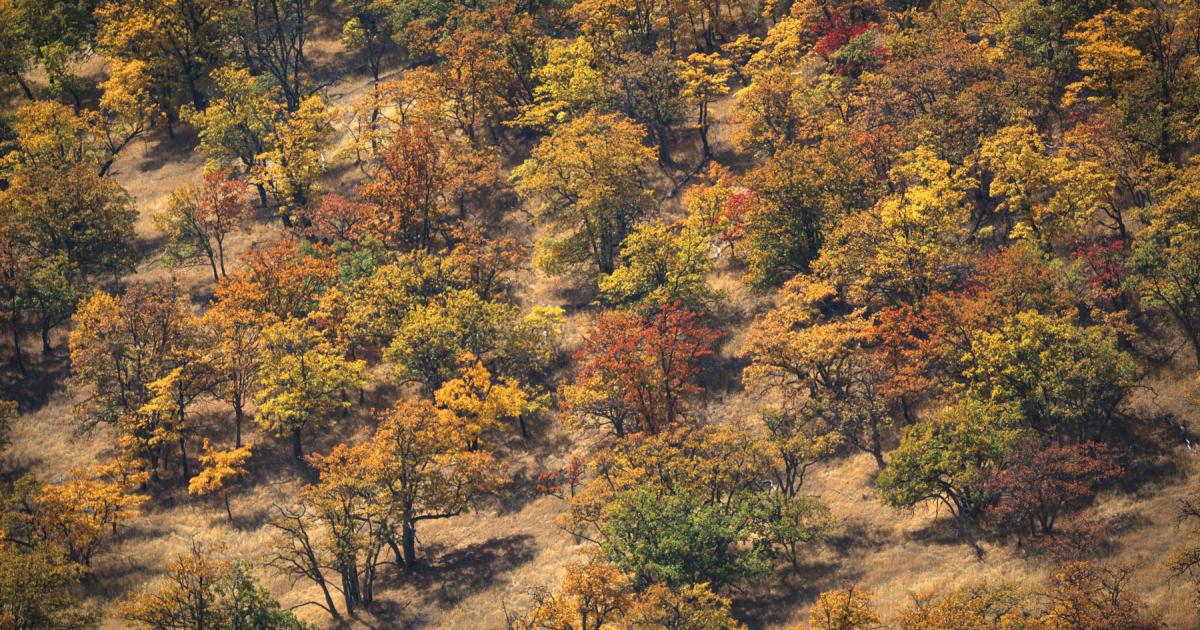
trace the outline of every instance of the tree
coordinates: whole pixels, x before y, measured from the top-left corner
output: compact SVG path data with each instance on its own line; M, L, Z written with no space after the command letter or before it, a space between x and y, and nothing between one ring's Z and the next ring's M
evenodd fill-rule
M1129 265L1131 273L1129 284L1149 305L1165 309L1180 328L1192 346L1196 360L1200 363L1200 272L1200 220L1195 189L1200 172L1200 164L1194 163L1178 171L1174 180L1161 192L1162 199L1147 212L1148 225L1135 235Z
M83 388L88 396L72 410L86 427L101 422L116 425L122 454L148 463L155 480L171 446L178 445L184 478L190 477L185 443L194 428L188 409L199 397L211 393L218 379L211 352L210 333L190 311L176 285L161 282L153 284L132 284L120 298L99 291L79 308L69 340L72 363L72 385Z
M128 269L133 260L133 224L136 214L126 193L116 181L96 175L87 165L78 164L64 167L22 168L9 175L7 188L0 193L0 202L12 213L5 219L12 221L13 228L36 253L50 258L60 254L86 277L107 273L118 273Z
M5 543L0 546L0 624L10 628L44 628L56 630L73 630L93 627L96 621L97 611L82 602L72 594L72 588L81 576L80 566L62 560L58 555L47 549L21 550L17 544Z
M362 451L365 478L378 489L377 499L395 518L401 529L399 539L387 539L400 563L410 570L416 566L416 528L420 522L456 516L473 507L478 497L493 491L501 484L492 455L485 450L473 450L468 447L461 420L451 411L436 408L426 401L408 399L402 401L384 417L370 441L364 444Z
M1017 410L973 401L966 401L946 408L939 416L907 427L901 437L900 444L876 480L886 503L897 506L912 506L927 500L935 500L944 505L961 524L977 516L986 503L984 487L989 470L1000 463L1017 446L1021 433Z
M99 291L82 304L75 315L69 342L72 361L72 383L86 390L86 398L75 410L85 421L116 423L121 416L135 413L152 399L150 384L165 376L174 366L167 363L174 349L184 337L185 329L191 325L191 318L174 284L132 284L120 298Z
M143 62L150 68L155 87L169 95L181 86L197 110L204 107L205 99L200 83L209 70L220 65L229 15L228 4L215 0L136 0L132 2L101 3L96 15L100 26L97 42L101 50L116 58Z
M478 143L481 130L489 132L493 140L498 140L498 131L532 84L529 80L540 34L535 27L532 18L508 4L488 8L472 9L447 6L449 13L440 31L441 38L434 48L442 63L417 69L411 76L414 83L437 104L450 128L454 128L473 143Z
M263 331L263 356L258 373L260 388L257 394L258 414L256 421L262 429L280 437L291 435L293 456L300 459L303 455L302 430L330 422L333 415L351 407L345 396L347 391L365 386L364 361L348 361L306 320L288 319L272 325Z
M477 293L482 299L488 300L507 293L512 288L513 276L526 268L529 251L526 245L512 238L492 238L478 227L459 227L452 234L454 245L448 256L448 264L465 272L468 287Z
M842 133L830 132L820 144L791 144L778 151L746 175L742 183L750 191L744 218L747 247L748 279L753 286L763 288L779 285L798 273L810 271L810 264L817 258L835 226L845 216L868 207L880 187L878 179L870 170L870 164L852 140Z
M1190 50L1189 39L1197 30L1195 14L1188 10L1179 11L1175 3L1160 6L1106 7L1086 16L1067 34L1078 57L1079 80L1068 85L1062 101L1067 106L1090 105L1097 108L1106 106L1121 112L1122 126L1156 153L1159 159L1165 162L1177 159L1186 140L1180 123L1195 115L1194 105L1180 95L1194 93L1197 88L1195 77L1180 70ZM1153 105L1139 108L1137 103Z
M1114 569L1090 564L1086 562L1074 562L1063 565L1049 581L1049 589L1044 595L1049 601L1048 610L1038 618L1039 622L1052 629L1081 628L1092 630L1155 630L1162 627L1161 623L1143 613L1145 606L1130 593L1130 572L1126 569Z
M435 391L446 381L454 377L457 370L459 357L466 352L492 367L503 353L505 337L518 320L516 308L504 303L485 301L472 291L458 290L445 292L436 299L412 309L403 320L383 355L396 366L395 373L398 380L421 383L429 392Z
M286 237L252 248L244 257L244 268L218 282L216 293L220 304L229 304L228 308L248 311L260 317L262 324L294 318L304 318L317 307L319 297L335 280L338 272L335 260L320 248Z
M327 611L337 621L342 618L334 602L331 591L332 586L323 572L327 565L327 554L316 535L315 528L317 524L303 503L297 511L290 511L276 505L279 514L270 521L270 526L277 531L272 540L272 557L269 563L276 570L291 577L308 579L319 587L325 603L309 602Z
M369 225L379 210L374 204L354 201L334 193L322 195L320 204L301 213L301 224L307 226L304 231L306 236L327 245L335 246L349 244L360 248L375 236Z
M124 419L125 436L123 446L150 457L157 451L161 451L173 441L178 444L183 479L189 479L191 475L186 443L195 431L194 421L189 412L190 407L201 397L212 393L220 379L210 351L212 341L211 332L199 326L199 318L191 317L185 330L185 337L168 358L172 367L161 377L148 385L152 398L132 416Z
M67 105L54 101L35 101L16 108L10 122L6 122L6 135L10 136L3 163L6 169L17 171L35 171L49 168L66 169L81 165L86 165L97 172L107 156L100 140L95 135L95 130L81 114Z
M213 627L221 623L216 602L215 585L224 567L208 558L206 550L194 541L190 553L167 565L168 582L161 590L140 592L121 605L121 613L124 618L151 629L168 628L202 628Z
M0 41L0 51L0 70L6 81L3 85L6 91L13 84L19 86L24 96L29 100L33 100L35 96L29 84L23 75L32 63L36 47L29 41L26 24L28 17L20 3L10 1L0 4Z
M216 590L224 616L231 628L246 629L283 630L308 630L311 626L297 619L289 609L283 609L270 593L257 582L250 570L250 566L243 562L233 562L228 571L216 582Z
M1053 534L1062 514L1079 510L1088 504L1102 485L1119 476L1122 470L1112 449L1092 442L1062 446L1040 446L1035 442L1024 448L1017 448L984 483L984 492L993 497L994 504L987 509L987 518L1005 529L1032 536Z
M711 156L711 148L709 142L709 104L716 97L729 93L728 83L731 76L731 61L722 58L718 53L692 53L686 60L679 62L681 78L685 87L681 95L697 104L699 110L697 122L699 127L702 146L702 160L707 161Z
M421 252L400 254L394 261L378 266L368 275L354 280L323 296L324 301L345 300L344 313L337 326L340 335L355 353L373 355L389 347L406 322L410 314L433 301L458 283L459 271L448 264L446 259Z
M653 434L674 423L685 411L685 397L701 390L695 382L705 359L713 355L721 332L702 323L699 314L673 303L655 314L646 317L624 312L608 312L601 315L585 339L584 348L575 356L579 366L573 380L562 387L563 404L568 413L585 423L600 421L609 424L618 438L637 429ZM638 427L627 426L626 420L634 420Z
M916 599L913 609L905 612L901 619L902 626L914 630L948 630L961 627L995 628L1020 627L1027 622L1030 607L1029 596L1014 584L982 582L958 588L935 599L931 597Z
M70 319L80 301L91 292L78 268L62 253L43 259L29 271L24 292L18 298L18 313L23 312L31 316L41 330L42 351L44 355L53 351L50 339L50 331Z
M557 127L533 149L531 157L513 172L518 192L527 199L536 199L535 220L549 227L552 235L539 243L538 264L549 272L560 273L569 268L584 265L602 273L611 273L615 268L619 245L651 204L651 195L644 183L654 153L642 144L644 130L618 116L589 113Z
M836 433L847 443L873 456L881 469L884 465L883 444L891 418L881 390L884 376L878 368L871 351L877 342L870 324L861 311L846 312L848 308L834 288L808 276L797 276L782 289L777 307L754 322L746 346L746 353L752 363L743 371L743 380L752 390L775 391L787 397L785 412L795 415L807 426L805 432L811 435Z
M567 628L594 629L602 628L620 618L635 597L627 576L618 568L610 564L592 559L586 563L571 562L566 565L566 573L556 592L542 595L529 615L532 627L553 630L562 630Z
M167 255L170 260L178 262L197 256L205 256L211 268L214 282L227 275L225 268L225 241L231 234L245 229L250 209L245 200L243 184L232 178L229 170L213 170L205 173L199 185L187 185L172 194L165 211L155 217L161 230L166 233L170 242Z
M655 585L645 590L633 604L626 618L633 628L641 629L660 628L671 630L743 630L747 627L737 621L731 613L731 603L729 599L713 592L707 583L683 586L674 590L662 585Z
M43 484L30 475L20 479L2 507L6 540L27 549L50 551L60 565L68 568L74 565L89 567L95 554L119 527L140 514L139 507L149 499L145 496L132 493L126 480L111 478L109 467L72 470L61 484ZM141 476L131 481L145 480Z
M531 628L543 628L549 630L592 630L597 628L626 627L638 630L661 628L672 630L740 630L744 627L731 616L729 600L712 592L707 584L687 585L675 591L663 585L654 585L639 593L634 591L627 576L610 564L592 558L585 563L568 563L565 575L555 592L542 591L535 593L535 606L525 619Z
M621 262L613 272L600 278L599 287L603 298L616 302L631 302L650 311L675 303L683 304L690 308L702 308L716 296L707 285L705 277L713 265L707 237L689 225L645 224L635 229L623 242L621 248Z
M1188 522L1190 526L1185 536L1185 540L1175 549L1168 561L1168 566L1176 576L1185 576L1192 581L1196 590L1195 595L1196 601L1200 601L1200 557L1200 529L1195 526L1195 521L1200 518L1200 504L1197 497L1191 496L1179 502L1179 518L1181 522Z
M12 430L14 423L19 419L19 408L17 403L13 401L0 400L0 451L8 447L10 443Z
M729 170L717 164L712 164L706 174L706 183L688 189L685 197L688 213L686 224L690 229L697 231L712 242L718 259L727 248L732 260L737 260L736 246L744 240L747 216L755 201L753 192L739 186Z
M610 88L605 77L596 66L596 52L587 38L574 38L568 40L558 39L552 40L547 44L544 62L533 70L533 77L536 81L532 91L534 103L522 107L521 115L514 120L513 124L525 127L545 127L551 124L579 117L592 110L600 108L610 96Z
M969 394L977 400L1015 407L1025 426L1061 441L1081 442L1103 438L1120 416L1120 407L1134 378L1135 367L1130 357L1117 347L1113 334L1104 327L1083 327L1066 320L1027 311L1016 315L1015 319L995 332L981 331L973 337L964 372Z
M308 88L308 62L305 49L308 32L308 19L312 6L311 0L252 0L238 8L233 21L233 29L242 53L244 65L253 73L269 75L283 95L287 111L295 112L303 108L303 103L311 94Z
M242 447L242 429L246 416L246 404L252 400L258 386L258 372L260 367L263 322L256 313L233 306L228 302L218 302L203 315L202 327L214 332L216 338L212 351L213 367L217 373L224 376L215 383L213 392L216 397L230 404L234 412L234 440L235 448Z
M812 51L810 30L804 15L782 17L762 39L754 38L735 46L742 50L745 60L743 73L749 84L736 95L736 116L745 128L736 138L738 145L764 155L773 155L796 142L810 140L834 126L845 122L847 111L840 107L853 83L848 77L825 74L806 76L809 62L805 57ZM829 26L833 21L827 10L819 16Z
M770 524L773 544L780 546L796 572L800 571L800 555L805 545L816 539L826 529L830 519L829 508L815 497L801 494L807 471L811 466L835 453L845 439L837 432L821 432L800 415L770 409L762 414L768 433L759 445L766 469L773 484L772 509Z
M271 142L278 128L286 118L286 110L279 102L279 92L252 75L246 68L223 66L210 73L216 93L207 107L192 109L185 107L180 114L183 119L197 129L199 137L198 151L222 167L237 167L244 175L262 167L263 157L272 149ZM267 207L267 188L263 182L254 182L258 191L260 205Z
M599 59L600 67L611 86L608 101L602 109L620 112L646 129L653 145L657 145L658 161L660 165L672 164L670 150L674 140L674 129L684 121L687 87L682 78L680 68L667 50L662 48L648 52L631 50L618 52L612 59Z
M284 226L292 226L293 217L308 209L310 203L315 203L317 180L324 173L326 164L323 151L331 133L331 113L320 95L313 95L306 98L281 122L269 131L265 139L265 150L257 156L250 173L251 181L265 188L276 200Z
M759 506L743 497L731 504L708 503L701 497L680 489L663 493L645 489L630 489L613 495L600 521L601 551L606 559L631 575L635 584L643 587L657 582L677 586L706 582L721 586L766 572L770 567L763 544L754 544L763 517L755 513Z
M282 609L277 601L255 580L248 565L243 562L228 562L211 558L212 550L194 541L190 552L167 565L168 576L165 584L156 590L144 590L121 602L119 609L125 619L150 630L199 630L205 628L257 629L268 630L303 630L310 627L296 618L290 611Z
M125 61L113 59L108 62L108 78L99 85L102 92L96 110L83 111L81 115L102 147L106 157L100 166L99 175L104 176L108 174L118 154L132 142L156 126L163 119L162 107L155 103L150 88L150 69L146 63L137 60Z
M596 457L590 467L598 473L570 499L571 511L563 524L579 537L597 542L604 558L627 572L638 589L658 582L677 587L709 581L716 589L769 570L773 543L771 539L772 495L761 483L762 453L756 440L743 429L695 425L674 427L656 435L644 434L627 437Z
M395 7L389 3L384 3L373 0L340 0L340 4L346 7L350 13L350 17L342 27L342 42L349 47L362 49L365 54L368 69L375 83L380 82L383 58L390 48L395 22L393 22Z
M984 142L980 149L980 158L993 173L988 189L988 194L999 200L996 212L1019 218L1020 223L1013 228L1012 236L1030 236L1048 242L1073 233L1084 225L1095 209L1091 204L1072 203L1058 198L1056 189L1064 174L1069 174L1073 159L1055 160L1049 156L1044 142L1034 124L1023 124L1003 128Z
M223 451L212 449L206 439L204 446L204 454L199 458L203 469L199 474L189 480L188 487L189 494L201 496L219 494L225 507L229 521L234 522L229 501L230 486L239 479L247 474L245 466L251 455L251 449L249 445Z
M467 353L459 358L460 367L458 376L445 382L433 395L437 405L454 413L464 424L464 435L470 448L476 448L482 434L499 428L505 419L517 419L523 437L529 437L523 415L530 404L529 396L514 379L506 377L495 379L483 364Z
M942 159L931 149L923 146L901 155L889 172L889 186L896 192L881 199L870 210L855 212L842 219L828 239L828 243L814 265L814 273L846 291L854 303L896 306L920 301L932 293L950 288L964 273L971 258L967 224L968 217L967 192L977 184L959 168Z
M395 248L406 247L432 251L434 232L440 228L447 211L452 147L438 138L429 126L419 123L398 128L382 156L380 168L375 180L363 186L361 190L363 198L375 204L370 228L385 243Z
M311 514L313 523L322 529L318 550L324 557L314 570L319 572L326 568L335 570L339 580L330 586L340 592L347 612L353 616L356 608L369 606L373 602L375 581L379 573L381 553L395 524L384 506L377 500L366 474L363 447L356 448L338 445L327 455L311 455L308 460L319 472L319 481L302 488L303 513Z
M856 592L852 589L837 589L821 593L810 609L808 626L814 630L872 630L883 627L878 614L870 605L871 594L867 592Z

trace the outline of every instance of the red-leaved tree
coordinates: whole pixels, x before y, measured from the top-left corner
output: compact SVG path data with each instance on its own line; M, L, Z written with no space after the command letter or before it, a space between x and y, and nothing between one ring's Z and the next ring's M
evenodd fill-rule
M1121 474L1122 470L1116 454L1106 445L1087 442L1060 446L1018 448L985 483L985 488L995 499L995 504L987 510L987 519L1004 530L1031 536L1054 534L1056 524L1062 515L1086 507L1103 484Z
M716 341L722 336L721 332L702 323L696 313L673 303L647 318L623 311L602 313L588 335L583 348L576 356L579 367L574 381L563 388L563 404L569 414L586 422L607 422L618 436L640 429L652 434L675 421L684 410L684 398L700 390L694 379L702 369L703 360L713 355ZM628 425L636 422L637 428Z

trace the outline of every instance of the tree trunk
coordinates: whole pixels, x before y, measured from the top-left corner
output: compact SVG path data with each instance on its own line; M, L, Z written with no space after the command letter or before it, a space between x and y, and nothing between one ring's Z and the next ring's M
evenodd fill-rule
M31 88L20 73L16 71L10 71L10 74L18 84L21 89L23 94L28 100L32 101L36 100Z
M240 395L234 400L235 422L235 448L241 448L242 444L242 426L244 418L244 413L242 401L240 399Z
M51 323L49 318L47 317L42 319L41 331L42 347L42 352L43 356L51 354L53 350L50 340Z
M415 525L411 522L407 521L403 523L402 537L403 555L403 563L406 570L412 571L416 567L415 536Z
M301 437L301 432L299 428L294 428L291 436L293 457L298 460L302 460L304 455Z
M180 453L183 474L185 481L191 479L190 470L186 448L185 438L181 436L178 441Z
M10 320L10 324L12 331L12 342L14 350L14 360L21 374L26 374L26 370L23 358L21 344L21 331L19 315L15 307Z
M1196 361L1199 366L1200 364L1200 335L1193 334L1190 335Z
M265 209L268 205L267 191L262 183L256 183L255 186L258 193L260 206Z
M222 494L225 507L228 519L231 525L234 521L231 510L228 492L223 492Z
M870 422L871 434L871 446L870 451L879 469L882 470L886 464L882 454L882 438L879 430L878 419L872 418Z
M224 263L224 252L223 243L220 239L217 242L217 255L219 263L220 273L222 277L227 277L227 274Z

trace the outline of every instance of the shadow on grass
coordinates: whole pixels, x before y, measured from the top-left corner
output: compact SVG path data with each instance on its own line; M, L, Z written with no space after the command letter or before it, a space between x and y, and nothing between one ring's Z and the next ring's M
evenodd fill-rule
M489 540L463 548L443 552L443 547L436 545L426 545L424 556L433 559L419 565L413 572L400 574L400 579L424 595L426 600L444 607L451 607L473 593L489 588L509 572L533 558L535 549L533 536L526 534L516 534Z

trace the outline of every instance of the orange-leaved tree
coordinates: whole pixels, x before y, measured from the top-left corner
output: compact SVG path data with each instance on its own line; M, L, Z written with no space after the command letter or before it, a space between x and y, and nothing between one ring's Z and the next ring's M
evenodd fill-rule
M462 422L454 413L439 409L422 400L403 400L386 415L363 451L365 475L378 490L378 499L392 514L400 530L399 540L392 538L387 541L399 561L409 569L416 565L416 529L419 522L452 517L471 509L481 495L494 491L502 483L493 455L485 450L471 450L464 438Z

